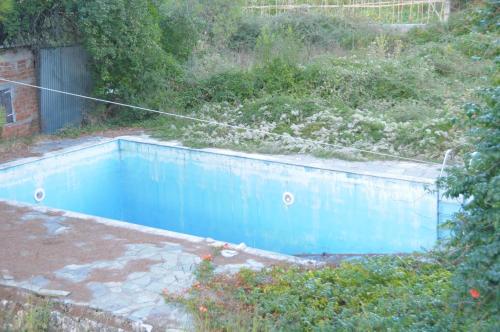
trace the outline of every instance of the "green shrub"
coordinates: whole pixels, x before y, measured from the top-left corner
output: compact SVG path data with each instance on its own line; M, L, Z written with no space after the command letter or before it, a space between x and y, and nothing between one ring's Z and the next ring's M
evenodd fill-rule
M176 60L161 48L161 31L159 25L152 12L148 0L141 0L127 1L123 0L110 2L106 0L92 0L86 2L80 9L79 27L84 37L84 44L91 57L91 63L95 78L95 94L100 97L116 100L157 108L165 101L164 92L167 86L167 79L177 74L179 70ZM120 117L125 121L129 121L142 118L146 113L125 109L120 111Z
M167 52L174 55L178 59L185 61L192 53L201 37L201 28L202 24L199 18L190 8L190 6L175 2L169 3L168 2L163 4L159 7L160 23L160 27L162 31L161 44L163 49Z
M14 6L13 0L5 0L0 3L0 24L5 20L7 16L12 10Z
M49 301L45 300L40 303L31 305L29 309L24 317L21 323L21 330L28 332L47 332L51 330L50 322L52 305Z
M443 34L447 32L446 27L439 23L434 23L429 26L423 27L417 27L412 29L408 32L406 36L406 40L411 44L423 44L431 42L437 42L441 41Z
M258 38L265 23L259 18L254 16L250 16L243 19L238 25L237 29L231 36L229 42L229 48L237 51L250 50L254 50Z
M252 73L243 71L229 71L221 73L215 75L201 83L203 98L205 101L228 102L232 103L245 101L244 100L254 96L255 92L255 88L254 77Z
M456 311L450 302L451 286L451 271L429 257L416 256L400 257L391 256L368 259L357 262L347 262L337 267L327 267L316 269L305 269L297 267L275 267L258 272L243 270L234 277L218 276L193 288L191 292L192 297L186 302L199 320L199 326L205 330L251 330L294 331L481 331L488 326L493 327L494 321L480 321ZM199 308L205 308L201 313Z
M291 90L295 88L295 84L297 80L297 76L299 72L298 66L285 60L279 58L275 58L256 70L257 86L266 92L272 94Z
M208 38L209 42L219 47L226 44L231 37L231 36L237 29L237 25L243 14L242 12L243 0L196 0L199 4L199 17L204 26L204 33Z
M478 32L486 34L498 32L498 0L483 0L469 5L465 10L459 11L450 16L449 20L446 24L440 23L434 23L422 28L416 28L411 30L407 36L407 40L411 43L423 44L430 42L448 42L459 36L466 36L473 32ZM486 36L479 36L484 38Z
M454 39L452 45L459 51L468 57L472 57L476 59L493 59L496 57L500 56L500 44L497 36L493 35L488 35L480 33L473 32L468 34L460 36Z
M483 89L482 94L484 102L480 104L467 104L466 109L466 122L470 127L469 135L473 146L473 151L465 156L464 166L451 169L448 176L444 181L446 188L446 195L453 198L462 198L465 202L462 211L456 215L449 224L453 235L449 243L449 249L450 259L459 265L454 276L454 286L456 294L455 302L460 303L459 308L465 311L473 319L497 319L500 312L500 290L498 286L500 282L500 175L499 171L500 159L500 87ZM477 290L477 296L473 295L472 290Z
M287 35L289 31L293 31L294 37L296 41L309 48L314 47L322 49L333 49L337 48L352 49L367 46L375 37L377 33L360 22L347 21L341 18L318 14L310 13L306 14L286 13L264 19L257 16L250 16L245 18L239 22L236 30L230 38L229 48L236 50L253 50L257 44L262 32L282 38Z
M282 33L288 30L292 30L300 41L305 44L323 48L331 48L337 46L348 49L365 46L376 37L376 32L359 22L350 21L332 16L311 13L309 14L284 14L276 16L271 20L270 27L271 32L278 33Z
M255 57L259 64L268 64L276 60L279 60L284 63L291 64L297 64L301 59L301 55L304 47L291 28L284 31L276 32L272 32L268 27L264 27L256 40L255 53Z
M80 35L75 23L77 18L77 9L81 2L69 0L48 0L46 1L6 1L1 1L2 6L7 6L8 11L4 12L5 17L2 19L5 41L11 44L28 44L35 48L51 46L58 46L72 44L80 41Z

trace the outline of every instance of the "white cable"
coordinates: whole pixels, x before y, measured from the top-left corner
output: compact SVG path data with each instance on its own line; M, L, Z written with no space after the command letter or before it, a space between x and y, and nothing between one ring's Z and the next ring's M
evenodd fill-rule
M321 142L303 138L291 136L288 136L258 129L248 128L241 126L224 123L211 120L207 120L174 113L166 112L138 106L87 96L49 88L12 80L6 79L0 76L0 81L3 81L19 85L62 94L86 99L115 105L165 115L199 122L241 130L246 130L281 138L288 139L292 138L293 139L312 144L330 147L337 149L342 149L349 148L361 152L381 156L410 161L435 165L440 165L439 163L423 160L405 157L367 150L351 147L347 147L329 143Z

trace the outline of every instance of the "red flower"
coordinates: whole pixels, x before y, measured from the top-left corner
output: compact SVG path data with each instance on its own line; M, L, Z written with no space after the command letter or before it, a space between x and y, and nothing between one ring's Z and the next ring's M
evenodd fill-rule
M470 294L472 298L477 299L480 297L480 292L477 290L473 288L472 287L469 291Z
M205 255L201 258L205 261L212 261L213 257L211 254L207 254Z
M204 306L200 306L199 309L199 310L201 313L205 313L209 310Z

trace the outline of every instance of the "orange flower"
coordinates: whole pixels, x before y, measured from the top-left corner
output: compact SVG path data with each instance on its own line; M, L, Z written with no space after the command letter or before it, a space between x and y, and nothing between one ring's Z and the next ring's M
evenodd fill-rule
M192 286L197 289L201 289L201 283L199 282L197 282Z
M470 294L472 298L477 299L480 297L480 292L477 290L473 288L472 287L469 291Z
M205 261L212 261L213 257L211 254L207 254L205 255L201 258Z
M203 305L199 307L199 311L202 313L205 313L209 310L204 306Z

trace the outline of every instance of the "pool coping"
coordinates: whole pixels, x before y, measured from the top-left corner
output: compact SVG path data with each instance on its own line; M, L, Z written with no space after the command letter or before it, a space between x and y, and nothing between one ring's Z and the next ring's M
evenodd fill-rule
M248 153L224 149L208 148L197 149L184 146L178 142L174 141L161 141L150 137L132 136L120 136L108 139L104 138L102 140L79 144L71 147L45 153L41 156L29 157L1 164L0 165L0 171L8 168L30 163L81 150L86 149L105 144L115 142L119 145L119 141L128 141L145 144L161 146L178 149L205 153L215 155L223 155L223 156L262 161L292 166L306 167L318 170L337 172L380 178L435 185L438 178L429 178L398 174L386 174L378 172L358 170L348 170L339 168L323 166L317 164L304 162L295 162L270 155L266 155L254 153Z
M194 243L200 243L204 242L213 247L225 247L229 249L237 250L255 256L278 261L302 265L312 265L319 266L324 264L315 260L302 258L294 256L266 250L246 246L244 243L237 244L229 242L217 240L207 237L203 237L151 227L136 224L120 220L107 218L66 210L53 208L41 205L32 204L2 199L0 197L0 202L13 206L23 208L28 208L43 213L53 213L60 214L65 217L74 218L82 220L91 220L104 225L142 232L147 234L163 236Z

